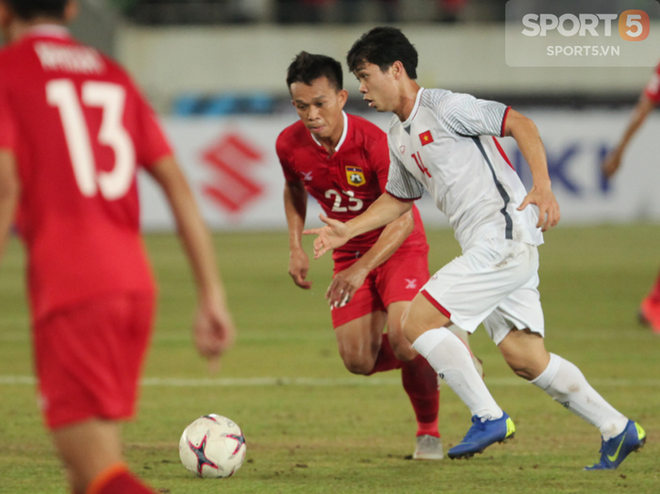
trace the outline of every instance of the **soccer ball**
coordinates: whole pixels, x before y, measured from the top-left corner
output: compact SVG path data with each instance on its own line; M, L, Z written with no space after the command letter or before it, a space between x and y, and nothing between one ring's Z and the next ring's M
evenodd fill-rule
M191 472L201 477L208 478L223 478L230 477L240 468L244 460L246 452L246 442L241 430L237 424L226 417L214 414L210 414L198 418L185 428L179 443L179 453L182 464Z

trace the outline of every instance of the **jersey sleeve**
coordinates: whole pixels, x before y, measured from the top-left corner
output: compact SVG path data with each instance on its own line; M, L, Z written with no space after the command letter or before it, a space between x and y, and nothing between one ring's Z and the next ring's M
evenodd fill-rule
M285 179L288 182L297 182L301 179L296 173L293 166L293 161L289 151L288 147L282 134L281 133L276 142L276 152L282 168Z
M660 66L659 64L652 77L648 83L645 89L645 93L648 98L656 105L660 105Z
M395 154L390 151L390 164L386 192L398 199L405 200L414 200L419 199L423 195L424 187L405 167Z
M9 104L9 96L5 87L0 84L0 149L7 149L15 151L17 134L16 129L16 122L11 108Z
M160 159L174 154L171 146L160 123L158 118L150 105L144 97L134 88L137 102L137 107L134 116L136 120L135 127L137 134L135 138L136 154L138 163L145 167L149 167L155 164Z
M484 135L497 136L503 136L505 119L508 113L509 107L499 102L478 99L468 94L452 93L441 100L439 107L439 117L448 128L457 135L468 137L476 137Z

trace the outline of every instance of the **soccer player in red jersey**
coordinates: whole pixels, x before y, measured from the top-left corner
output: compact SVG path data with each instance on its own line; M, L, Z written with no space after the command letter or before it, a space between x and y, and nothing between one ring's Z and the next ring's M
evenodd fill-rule
M436 373L414 350L401 332L401 316L428 277L428 245L419 212L414 207L411 212L385 228L359 236L334 252L334 278L326 293L341 357L347 369L353 373L367 375L401 367L403 386L413 406L418 424L415 459L441 459L443 454L438 427L439 394ZM313 282L306 280L310 262L301 244L308 194L315 198L329 217L346 221L364 212L384 191L389 171L389 156L386 134L375 125L362 118L342 112L348 93L342 87L342 69L340 63L329 57L300 52L288 68L287 84L300 120L285 129L277 138L276 149L286 179L284 197L290 240L289 273L298 287L310 289ZM387 337L382 333L387 324Z
M603 164L603 171L606 177L610 178L616 173L620 166L624 152L632 139L644 122L655 106L660 105L660 63L656 68L651 79L641 94L637 104L633 111L629 122L618 144L608 155ZM651 291L644 299L640 307L639 315L642 322L649 325L655 334L660 334L660 276L659 274Z
M4 249L13 219L27 248L29 297L31 307L35 362L41 407L56 447L66 467L73 493L116 494L154 493L127 470L122 455L119 423L134 414L138 380L151 332L156 288L140 237L136 167L143 166L163 189L170 203L195 277L200 302L194 324L196 346L202 355L216 359L232 342L234 332L216 265L211 239L202 221L193 196L152 111L125 71L100 53L71 39L64 25L75 15L76 5L73 0L0 0L0 30L9 43L0 53L0 254Z

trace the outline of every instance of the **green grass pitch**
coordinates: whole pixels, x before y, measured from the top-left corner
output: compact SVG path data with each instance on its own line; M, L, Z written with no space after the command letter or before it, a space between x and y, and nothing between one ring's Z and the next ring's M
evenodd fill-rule
M546 235L546 245L541 247L541 293L546 315L547 347L578 365L592 383L613 405L645 426L649 441L640 454L634 454L615 472L583 472L582 467L597 461L600 438L596 430L511 373L482 329L471 338L474 351L483 359L487 382L496 399L515 421L518 430L513 442L493 446L470 461L415 462L404 459L413 452L415 427L413 413L395 371L367 378L348 374L340 361L323 295L330 279L330 259L314 260L309 277L315 282L311 292L295 288L287 273L287 235L283 233L219 234L214 238L239 335L237 345L223 358L221 373L212 376L193 349L189 335L195 299L189 271L175 236L148 234L146 241L161 290L156 332L146 368L138 418L124 427L126 456L132 469L162 493L479 493L565 493L660 493L660 338L636 323L636 309L658 273L660 228L653 225L559 228ZM28 316L24 299L23 253L18 241L12 240L0 271L0 494L68 494L64 478L37 409L32 374ZM229 416L241 426L247 439L247 461L234 477L226 480L203 480L190 476L179 463L177 447L182 429L196 417L211 412ZM445 450L458 442L469 428L469 411L447 387L442 391L440 421ZM432 272L460 253L450 230L430 231Z

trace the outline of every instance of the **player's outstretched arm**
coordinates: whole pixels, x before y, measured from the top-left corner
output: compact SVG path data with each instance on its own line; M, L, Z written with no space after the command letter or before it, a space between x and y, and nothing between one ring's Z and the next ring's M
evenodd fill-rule
M307 199L307 192L304 187L302 180L295 182L286 181L284 191L284 204L289 234L290 257L288 271L294 282L298 286L304 289L310 289L312 285L311 281L306 280L309 268L309 259L302 246L302 234L306 217Z
M365 212L345 223L320 215L320 219L327 225L321 228L305 230L302 234L313 235L318 235L314 242L314 258L317 259L330 250L340 247L356 236L383 226L395 220L412 209L412 201L403 201L396 198L387 193L383 193Z
M533 179L533 186L517 210L522 210L530 204L536 205L539 210L539 219L537 225L545 231L552 227L556 226L560 219L560 208L552 190L548 170L546 154L538 129L532 120L512 109L508 113L505 125L504 135L514 137L523 156L529 165Z
M9 232L14 219L15 212L18 201L19 193L20 188L16 163L13 153L0 149L0 262L1 262L9 236Z
M609 179L616 173L620 166L623 155L628 145L649 114L654 109L654 102L643 92L640 97L638 102L633 111L629 122L617 146L608 154L603 163L602 167L604 175Z
M160 160L153 166L148 169L152 176L159 184L165 193L174 215L178 231L194 274L198 296L198 307L194 323L194 335L197 348L201 355L214 361L233 344L235 333L234 325L226 304L225 292L219 276L211 237L203 221L192 192L174 157L167 157Z
M338 307L347 304L358 289L364 282L369 272L387 261L402 244L414 229L415 223L412 211L409 211L399 218L388 224L381 233L378 240L367 252L348 268L338 273L334 276L326 294L330 306Z

